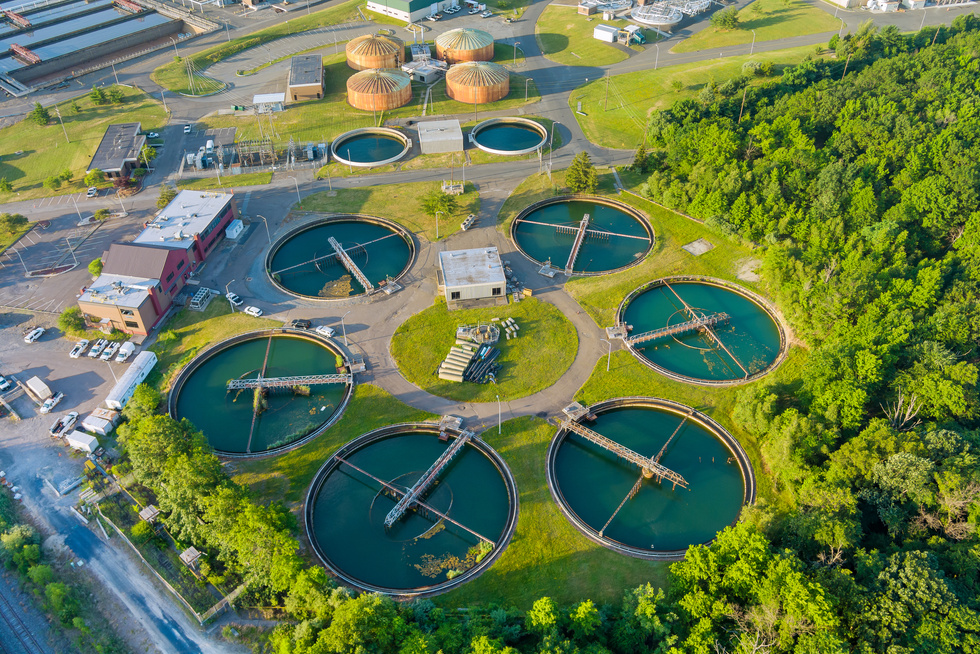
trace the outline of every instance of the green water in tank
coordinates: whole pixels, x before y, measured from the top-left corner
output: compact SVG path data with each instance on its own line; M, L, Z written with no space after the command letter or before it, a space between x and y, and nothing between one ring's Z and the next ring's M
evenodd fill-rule
M397 501L380 492L382 485L342 463L328 475L314 498L312 529L317 545L334 566L351 576L369 584L403 590L422 588L447 581L448 569L466 568L467 553L480 542L477 537L434 516L426 517L410 510L390 528L385 529L384 520ZM436 485L424 498L426 503L472 530L495 542L501 537L507 521L509 501L503 477L491 460L472 445L466 445L449 466L440 473ZM431 433L405 432L376 441L358 449L344 458L372 475L404 489L409 488L450 445Z
M700 425L688 419L659 461L662 465L680 474L689 484L690 490L645 478L637 494L627 501L605 529L604 536L635 548L658 551L680 550L713 539L717 532L735 520L740 510L744 493L741 473L730 452L719 439ZM554 469L557 484L570 509L595 531L600 531L642 475L638 468L576 434L565 436L555 456ZM682 416L658 409L637 407L611 410L600 414L595 422L583 424L606 437L646 457L655 456L681 422Z
M403 141L390 135L376 134L360 134L344 140L336 147L337 154L344 159L356 163L373 163L390 159L399 155L406 148Z
M717 325L711 329L729 352L720 347L710 335L693 332L636 345L642 357L672 372L692 378L717 381L742 379L746 376L743 367L750 375L766 369L778 357L780 342L778 327L772 317L757 304L737 292L713 285L699 282L670 282L670 288L660 286L649 289L632 300L625 311L624 322L633 327L631 334L636 335L664 327L690 321L683 303L706 314L727 313L731 319L729 325Z
M475 138L479 144L492 149L502 151L520 151L535 147L541 143L543 138L539 132L531 127L520 123L496 123L480 130Z
M176 412L178 418L186 418L200 430L216 450L233 453L245 453L251 436L250 452L257 453L298 440L329 419L343 399L345 386L341 384L312 385L309 396L295 394L292 390L270 391L266 397L269 407L258 415L253 426L253 390L227 391L228 381L240 378L257 378L269 349L265 377L277 377L336 373L336 355L326 347L305 339L282 336L275 336L258 338L237 344L219 352L199 366L181 387L177 400Z

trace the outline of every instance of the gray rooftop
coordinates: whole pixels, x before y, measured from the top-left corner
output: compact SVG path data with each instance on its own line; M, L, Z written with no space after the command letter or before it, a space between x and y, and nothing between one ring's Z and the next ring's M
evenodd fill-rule
M507 283L499 253L496 247L485 247L476 249L445 251L439 253L439 260L446 288L482 284Z
M312 55L299 55L292 57L289 78L289 86L322 85L323 81L323 68L321 55L316 54Z
M193 242L194 236L206 228L218 213L222 211L234 195L233 194L187 190L182 190L147 226L134 240L135 244L153 245L171 248L185 248Z
M85 291L79 298L79 302L109 305L136 309L141 306L148 296L150 288L158 284L160 280L104 273L87 287Z
M145 143L146 137L140 134L141 125L138 121L133 123L113 124L108 126L95 154L88 167L89 171L96 169L106 172L121 171L125 162L136 162L142 147Z
M429 121L418 123L417 125L420 141L424 143L450 140L451 141L457 140L462 141L462 133L459 121L454 119L450 120Z

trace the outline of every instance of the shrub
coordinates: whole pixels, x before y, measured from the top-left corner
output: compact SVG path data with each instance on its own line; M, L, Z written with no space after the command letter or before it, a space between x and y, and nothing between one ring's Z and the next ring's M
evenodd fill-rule
M12 192L12 186L6 177L0 177L0 192L7 193Z
M59 176L51 176L46 179L43 183L45 187L51 190L56 190L60 188L62 184L62 178Z
M58 321L58 326L61 330L70 335L79 335L84 333L86 328L85 320L80 308L76 306L66 308L59 316ZM97 259L88 266L91 272L94 263L99 262L99 269L101 272L101 260Z
M103 208L96 211L94 215L95 220L99 221L103 221L107 219L111 215L111 211L107 208Z
M47 125L50 120L50 114L49 110L43 107L39 102L35 102L32 110L27 115L27 120L41 126Z
M732 30L738 29L740 24L739 15L739 10L735 7L730 7L714 13L710 20L711 25L719 29Z

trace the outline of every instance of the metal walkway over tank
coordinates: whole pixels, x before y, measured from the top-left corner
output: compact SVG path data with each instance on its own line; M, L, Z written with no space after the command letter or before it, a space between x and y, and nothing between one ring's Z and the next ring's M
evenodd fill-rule
M352 374L322 374L315 375L283 377L240 379L228 381L228 391L256 388L277 388L297 386L307 386L323 384L352 383Z
M460 451L465 444L474 436L473 432L464 429L449 447L430 467L397 503L387 515L384 523L386 528L390 527L401 518L408 509L421 498L435 480L438 475L452 460Z
M600 229L586 229L586 237L594 237L607 239L612 236L640 240L648 242L651 240L649 236L640 236L607 231ZM562 234L574 235L579 232L579 228L575 226L564 225L521 219L519 223L549 227L555 229L557 233Z
M709 325L705 325L702 330L705 333L727 354L742 371L747 379L750 374L734 355L721 341ZM702 313L697 311L688 305L666 281L664 284L682 304L685 311L692 320L705 319L706 316Z
M663 466L651 458L645 457L626 447L576 422L569 420L564 420L561 424L564 428L577 434L639 467L646 473L660 481L665 480L670 481L674 487L680 486L684 488L689 488L688 482L679 474Z
M585 214L580 222L572 249L565 267L565 275L572 275L573 268L586 234L590 220L590 214Z
M331 236L328 239L328 243L333 247L336 254L340 261L357 280L368 293L374 290L374 286L361 271L336 239L335 237Z
M675 325L661 328L625 338L626 343L634 345L664 338L688 333L696 331L703 332L708 328L720 324L729 324L730 316L725 312L703 316L696 316L691 320Z

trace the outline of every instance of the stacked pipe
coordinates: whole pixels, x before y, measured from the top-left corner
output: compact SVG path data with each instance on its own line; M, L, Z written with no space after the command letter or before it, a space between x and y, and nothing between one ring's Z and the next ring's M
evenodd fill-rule
M438 373L438 378L449 381L462 382L464 378L464 373L471 362L477 350L477 346L473 344L457 339L456 345L451 348L449 353L446 358L440 366Z
M519 330L519 326L512 318L508 318L501 323L505 330L506 339L509 340L512 338L517 338L517 333Z

